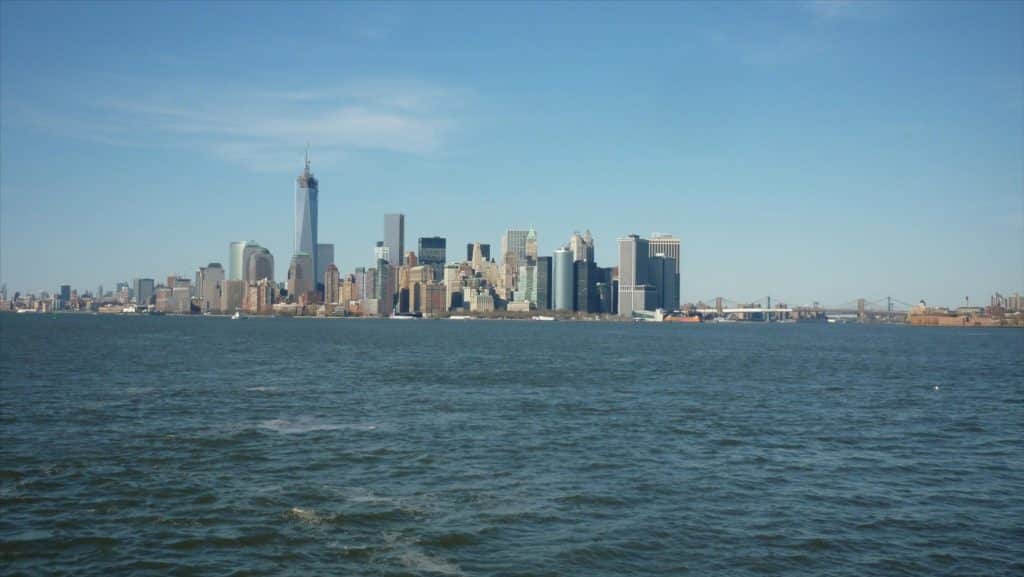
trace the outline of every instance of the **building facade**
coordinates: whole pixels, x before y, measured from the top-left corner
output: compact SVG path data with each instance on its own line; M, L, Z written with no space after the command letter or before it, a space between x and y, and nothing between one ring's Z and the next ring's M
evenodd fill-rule
M574 306L574 281L573 254L566 247L555 250L552 261L552 306L553 310L572 311Z
M443 271L446 260L446 238L436 236L434 237L420 237L418 243L418 262L420 265L429 266L434 270L434 279L441 279L444 273Z
M390 264L396 266L400 265L402 259L405 254L404 233L405 223L405 215L400 213L384 214L384 236L383 244L388 250L388 255L386 258Z
M309 256L312 265L306 276L311 278L317 267L316 258L318 242L318 181L310 171L310 164L307 153L303 173L297 177L295 191L294 253L304 253Z

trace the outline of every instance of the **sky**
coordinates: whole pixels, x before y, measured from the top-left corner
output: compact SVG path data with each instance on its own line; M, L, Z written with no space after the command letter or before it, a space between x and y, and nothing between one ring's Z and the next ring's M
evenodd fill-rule
M467 241L498 243L505 229L535 227L544 255L567 243L573 231L593 231L598 265L617 266L616 237L668 232L681 238L682 301L722 297L742 303L771 295L773 302L843 304L861 298L953 305L987 303L992 292L1024 292L1024 2L562 3L50 3L2 2L0 6L0 280L12 291L53 291L64 282L86 291L139 277L190 276L209 261L227 264L230 241L252 239L272 250L279 280L285 279L293 241L294 188L307 143L313 172L320 181L319 242L335 243L335 261L343 273L371 264L386 212L406 214L406 250L414 250L418 236L446 236L449 260L462 259Z

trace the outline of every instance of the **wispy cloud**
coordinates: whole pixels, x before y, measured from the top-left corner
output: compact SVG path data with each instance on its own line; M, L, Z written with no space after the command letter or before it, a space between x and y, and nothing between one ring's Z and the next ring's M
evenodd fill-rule
M366 150L425 156L438 154L455 126L454 114L465 98L456 90L418 81L392 79L352 81L328 90L266 91L253 87L209 88L191 96L155 95L135 95L95 98L74 115L49 113L37 106L27 105L31 122L38 128L63 132L82 139L123 146L171 146L194 147L220 159L241 164L253 170L274 170L294 165L296 152L309 143L322 158L340 158L351 152Z

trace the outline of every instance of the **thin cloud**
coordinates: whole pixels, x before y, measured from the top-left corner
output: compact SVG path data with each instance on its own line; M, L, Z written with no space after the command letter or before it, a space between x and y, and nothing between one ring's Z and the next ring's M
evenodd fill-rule
M400 80L369 80L348 83L331 90L282 92L264 91L235 87L231 89L209 89L188 99L171 95L120 97L94 100L71 119L48 113L35 106L31 118L36 127L102 143L126 146L151 146L155 141L164 146L192 147L205 151L213 157L262 171L295 164L294 151L311 142L321 152L331 151L333 159L358 150L390 152L428 157L441 151L454 126L454 112L464 101L455 91L423 82Z

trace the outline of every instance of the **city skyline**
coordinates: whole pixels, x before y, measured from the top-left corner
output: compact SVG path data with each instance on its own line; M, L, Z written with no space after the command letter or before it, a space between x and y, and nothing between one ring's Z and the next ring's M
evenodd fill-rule
M343 272L370 265L373 243L381 239L380 214L405 213L405 252L421 237L445 236L450 249L477 241L499 247L503 230L533 226L539 233L538 254L551 256L573 231L592 230L597 262L613 264L620 236L667 230L682 238L682 300L775 297L797 303L887 297L955 305L1024 287L1024 173L1022 49L1017 39L1024 10L1017 4L950 5L794 4L766 6L646 6L642 9L543 7L534 12L474 7L445 25L449 11L406 8L439 26L436 32L413 27L386 7L345 6L288 8L311 22L361 21L294 62L300 35L274 30L275 46L253 47L265 24L235 25L231 6L210 7L233 33L226 46L266 57L243 63L218 52L205 61L187 47L173 59L164 54L178 33L190 39L202 28L174 7L3 4L0 200L0 279L11 291L54 291L65 282L81 288L173 273L188 275L210 262L228 263L228 242L254 238L274 254L275 280L285 280L294 234L284 214L292 212L294 181L307 140L320 186L318 239L334 242L334 261ZM534 84L517 89L530 58L513 50L512 32L526 28L533 12L546 22L527 36L555 56L562 79L541 63ZM485 64L467 51L482 43L496 67L472 81L458 70ZM126 26L126 21L164 17L175 34ZM345 49L366 63L341 75L332 60ZM324 80L291 92L274 90L283 80L304 75ZM603 56L603 73L574 72L595 56ZM31 33L44 18L51 25L42 44ZM401 63L415 49L438 62ZM89 39L110 29L126 32L101 44ZM494 34L489 41L467 33L475 24ZM680 46L659 44L670 25ZM170 84L208 89L191 97ZM648 59L650 72L632 70L637 58ZM639 41L631 48L617 47L623 35ZM234 64L230 82L217 73ZM261 18L286 10L267 6ZM52 90L55 77L69 90Z

